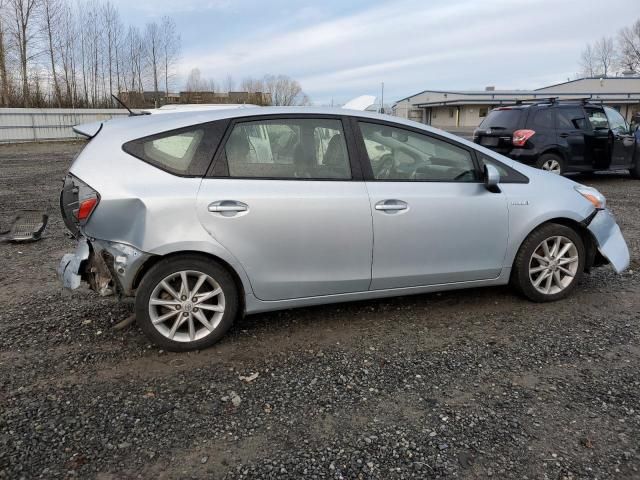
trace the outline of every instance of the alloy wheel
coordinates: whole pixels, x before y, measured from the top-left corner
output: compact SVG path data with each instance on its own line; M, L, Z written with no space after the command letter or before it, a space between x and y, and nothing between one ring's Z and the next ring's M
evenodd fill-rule
M571 240L563 236L553 236L542 241L534 251L529 262L529 279L536 290L546 295L553 295L559 293L568 287L573 281L577 273L579 265L579 256L577 247Z
M561 166L559 162L554 159L550 159L545 161L542 165L542 169L558 175L561 174Z
M171 340L182 342L192 342L205 337L214 331L222 319L225 309L225 297L221 287L212 277L199 271L187 270L173 273L157 284L150 297L149 304L149 313L152 324L159 333Z

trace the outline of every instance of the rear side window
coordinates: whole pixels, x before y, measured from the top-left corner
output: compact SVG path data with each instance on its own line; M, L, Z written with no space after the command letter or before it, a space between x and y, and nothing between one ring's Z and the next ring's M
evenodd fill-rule
M198 125L165 132L131 141L123 145L124 151L146 162L170 173L182 176L199 176L204 175L219 141L225 126L215 123Z
M518 128L522 112L522 109L494 109L487 115L480 125L481 128L486 128L512 130Z
M543 107L538 109L534 110L532 118L529 124L531 128L540 130L545 129L553 129L553 122L552 111L547 107Z
M583 110L577 107L571 107L569 108L559 108L555 109L556 120L558 129L569 130L586 130L587 126L585 116Z
M264 120L239 123L235 125L225 145L224 152L230 177L251 178L286 179L351 179L351 172L345 137L341 120L336 119L308 118L306 119L284 119Z

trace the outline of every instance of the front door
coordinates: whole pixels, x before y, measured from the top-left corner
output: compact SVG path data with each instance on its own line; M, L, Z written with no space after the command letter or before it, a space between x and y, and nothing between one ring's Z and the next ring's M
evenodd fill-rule
M616 169L628 168L632 164L635 145L635 135L632 134L626 121L618 111L609 107L604 107L609 123L613 143L611 163L611 168Z
M593 161L591 166L595 170L605 170L610 168L612 160L613 144L613 136L610 131L608 119L603 109L600 107L587 106L585 109L591 130L585 139L585 147L588 151Z
M307 118L262 118L236 122L218 155L214 170L217 176L203 179L197 201L198 216L204 228L240 262L248 275L255 296L262 300L280 300L368 290L371 276L372 229L370 208L365 184L350 167L349 154L341 118Z
M370 179L367 183L373 216L374 240L371 290L421 286L497 278L501 273L508 240L508 212L505 194L489 192L480 181L471 150L446 139L369 121L363 121L359 124L368 163Z

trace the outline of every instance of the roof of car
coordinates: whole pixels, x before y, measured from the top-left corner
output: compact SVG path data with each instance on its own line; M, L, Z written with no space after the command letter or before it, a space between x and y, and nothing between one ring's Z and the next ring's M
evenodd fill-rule
M168 113L163 115L145 115L116 118L102 122L100 137L104 137L106 133L123 141L134 139L163 132L229 118L241 118L259 116L300 115L300 114L346 116L384 120L426 130L438 130L423 124L397 117L375 113L376 112L323 107L258 107L252 108L213 110ZM100 122L77 127L89 129L93 127L96 132L100 126ZM437 131L440 135L449 136L444 132Z

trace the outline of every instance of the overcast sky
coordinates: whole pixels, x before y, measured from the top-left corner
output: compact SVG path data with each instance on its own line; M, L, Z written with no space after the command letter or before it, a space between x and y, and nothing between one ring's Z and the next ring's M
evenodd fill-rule
M168 15L174 19L182 37L182 56L178 88L192 68L199 68L205 78L212 77L221 84L229 73L237 82L246 76L261 76L267 73L288 75L300 81L305 91L316 104L341 103L361 94L379 94L380 82L385 81L385 104L425 89L481 89L490 84L499 89L534 88L564 81L579 71L578 58L585 44L604 35L615 35L620 28L640 18L640 0L353 0L317 0L313 1L265 0L115 0L126 23L140 24Z

